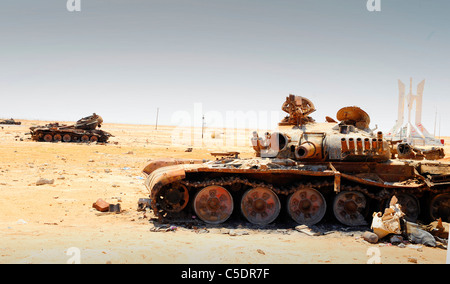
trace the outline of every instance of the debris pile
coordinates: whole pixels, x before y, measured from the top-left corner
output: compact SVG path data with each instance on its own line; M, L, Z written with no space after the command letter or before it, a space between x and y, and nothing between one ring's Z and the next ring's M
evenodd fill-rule
M391 200L389 208L386 208L384 214L381 214L381 212L374 212L373 217L372 225L371 227L373 231L378 237L380 239L390 234L401 234L401 227L400 220L405 214L401 211L400 206L397 202L399 202L395 196Z
M410 242L414 244L419 244L431 247L441 246L445 249L448 244L449 228L449 224L444 222L440 219L431 223L428 225L422 225L407 221L403 218L405 215L401 209L401 205L397 203L398 199L394 196L391 201L388 208L385 209L384 213L378 212L374 212L371 226L372 232L365 232L362 237L365 240L371 243L376 243L380 240L388 236L390 244L404 246L404 242Z

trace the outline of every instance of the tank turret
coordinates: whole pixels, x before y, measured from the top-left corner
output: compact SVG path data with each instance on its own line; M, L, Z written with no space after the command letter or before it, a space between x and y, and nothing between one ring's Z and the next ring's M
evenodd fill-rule
M390 157L390 150L388 142L384 139L381 131L375 133L369 127L370 119L366 112L358 107L344 107L338 111L337 116L339 123L329 117L325 123L318 123L308 116L315 110L313 103L302 97L290 95L281 108L289 114L280 122L278 131L271 133L265 133L264 137L260 137L255 131L252 138L252 145L259 157L268 158L287 158L299 161L387 161Z

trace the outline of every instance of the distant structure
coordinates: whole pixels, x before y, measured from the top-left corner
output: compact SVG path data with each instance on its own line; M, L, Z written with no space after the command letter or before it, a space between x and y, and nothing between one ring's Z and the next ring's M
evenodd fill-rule
M425 80L422 80L417 87L417 92L414 96L412 92L412 77L410 80L410 89L409 94L405 96L405 84L398 80L399 91L398 112L398 118L395 125L385 137L394 141L401 140L409 143L413 145L431 145L442 146L441 140L437 139L426 130L421 121L422 115L422 103ZM412 123L411 113L413 110L413 105L415 101L415 122ZM406 122L404 113L406 104L407 108L408 114Z

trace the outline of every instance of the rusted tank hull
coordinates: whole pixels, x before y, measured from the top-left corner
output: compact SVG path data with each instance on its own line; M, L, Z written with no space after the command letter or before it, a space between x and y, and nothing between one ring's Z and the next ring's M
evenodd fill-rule
M38 129L31 132L31 139L35 141L48 142L104 142L102 143L108 142L110 135L109 133L99 130L86 131L84 130L76 130L68 129L70 130L58 129L41 129L43 130Z
M232 159L202 163L198 160L170 160L154 161L143 171L147 178L145 184L150 192L151 206L157 216L162 220L190 216L195 216L195 202L200 191L211 186L216 186L227 190L234 201L234 208L243 207L242 197L246 192L254 190L254 195L264 195L263 188L272 191L281 202L281 208L297 216L313 216L302 219L305 224L310 220L321 222L314 215L314 211L325 210L337 212L344 216L336 216L339 221L349 226L367 224L370 209L379 210L395 195L405 196L405 202L417 201L416 204L409 204L411 218L416 220L421 212L429 218L440 217L446 220L450 217L446 212L450 198L450 177L444 174L450 172L450 166L439 163L422 164L415 162L386 162L382 163L370 162L363 163L353 162L303 163L291 161L277 161L257 158L248 160ZM323 204L329 204L328 208L309 208L316 197L309 198L307 194L312 195L323 196ZM303 196L303 209L299 209L294 201L288 202L297 191L299 196ZM436 209L432 213L431 204L436 197L441 195L438 206L442 206L443 210ZM215 218L213 213L203 221L208 222ZM240 211L235 209L237 216L245 212ZM261 207L272 205L262 203ZM205 200L205 208L210 203ZM262 210L262 214L271 215ZM213 205L214 198L210 198ZM252 211L251 214L259 214ZM267 220L273 217L267 216Z
M310 225L320 222L329 211L341 223L351 226L366 224L372 213L380 211L395 195L408 221L415 221L422 214L432 219L441 218L445 221L450 221L450 164L426 160L408 160L391 158L395 155L381 131L369 128L370 118L366 112L355 106L341 108L337 114L337 121L328 116L325 123L317 123L309 115L316 109L311 100L290 94L281 109L289 114L279 124L278 129L272 133L266 132L261 136L255 131L251 140L256 159L240 159L236 156L226 155L221 159L205 163L182 160L154 161L143 172L148 176L146 185L151 194L152 207L159 218L176 217L184 212L189 216L196 216L207 223L217 224L226 221L235 213L258 225L265 225L276 220L283 210L297 223Z
M73 125L61 125L58 123L51 123L44 126L40 126L30 127L30 132L32 140L36 141L53 142L99 142L106 143L112 135L105 131L97 129L95 128L100 128L103 121L102 117L94 113L93 115L85 117L79 120Z
M21 125L21 122L17 122L12 119L10 120L4 120L0 121L0 124L9 125Z

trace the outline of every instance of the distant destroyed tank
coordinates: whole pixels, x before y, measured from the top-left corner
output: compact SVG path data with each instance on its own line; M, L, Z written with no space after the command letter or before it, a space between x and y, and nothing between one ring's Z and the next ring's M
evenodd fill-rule
M30 127L30 132L32 140L36 141L55 142L107 142L110 137L114 137L109 133L96 128L100 128L103 121L102 117L94 113L93 115L85 117L79 120L73 125L68 125L56 123L51 123L44 126L38 126Z
M13 125L21 125L21 122L17 122L12 118L10 119L8 119L0 121L0 124Z
M318 123L309 116L316 109L311 101L303 97L289 95L281 109L289 114L279 124L278 131L265 133L261 138L256 131L251 139L256 158L239 159L237 153L224 153L222 157L212 161L200 160L169 159L152 161L142 170L146 177L145 184L150 193L150 207L161 222L186 221L194 217L210 224L220 224L231 218L239 219L243 216L248 222L258 225L266 225L276 220L280 222L292 220L300 224L311 225L319 223L323 218L336 220L348 226L370 225L373 212L383 211L395 195L408 221L416 221L419 217L434 220L441 218L446 222L450 222L450 164L439 161L392 158L390 145L381 132L369 128L370 119L368 114L357 106L345 107L337 112L337 120L327 116L325 123Z

